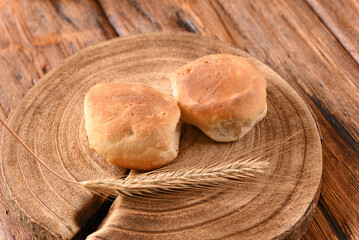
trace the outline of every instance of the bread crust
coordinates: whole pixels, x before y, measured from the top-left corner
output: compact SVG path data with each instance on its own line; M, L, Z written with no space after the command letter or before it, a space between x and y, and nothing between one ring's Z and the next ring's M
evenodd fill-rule
M204 56L177 69L173 74L171 78L173 93L181 110L182 118L185 122L189 123L198 127L207 135L215 140L225 142L238 140L248 132L248 128L264 118L267 109L266 100L266 82L264 76L257 66L250 59L242 57L225 54ZM223 125L223 131L221 131L221 125Z
M141 84L120 82L122 83L108 83L98 84L92 87L86 95L84 104L85 120L85 126L89 141L90 146L112 164L126 168L144 170L149 170L163 166L175 158L178 153L180 126L179 122L180 112L175 100L169 96L153 88Z

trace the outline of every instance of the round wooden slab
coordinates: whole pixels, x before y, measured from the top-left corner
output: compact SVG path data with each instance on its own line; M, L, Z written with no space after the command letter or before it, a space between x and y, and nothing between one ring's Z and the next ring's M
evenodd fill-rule
M91 235L88 239L125 239L129 238L170 239L266 239L299 238L305 231L313 215L319 192L322 167L321 142L316 123L307 106L294 90L283 79L262 63L252 58L262 70L268 83L268 114L248 135L239 141L231 143L218 143L211 140L195 127L185 126L181 140L179 157L167 166L154 172L186 169L256 155L266 155L270 164L259 181L248 184L239 184L234 188L182 194L176 197L141 201L117 198L99 229ZM170 75L177 67L206 54L227 53L250 57L241 50L215 40L191 34L152 33L121 38L102 43L79 52L54 69L32 88L8 119L9 124L48 165L62 176L79 181L127 174L126 170L110 166L98 155L89 149L84 129L83 108L84 97L89 88L99 82L131 81L148 84L171 95ZM103 200L89 193L80 187L59 180L32 159L9 135L5 134L3 139L2 172L11 200L22 221L32 228L37 236L68 239L76 237L88 225L98 212ZM131 171L129 178L142 173Z

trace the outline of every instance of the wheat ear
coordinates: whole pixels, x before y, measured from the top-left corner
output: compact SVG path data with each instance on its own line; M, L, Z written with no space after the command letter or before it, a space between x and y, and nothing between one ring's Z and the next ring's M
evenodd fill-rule
M229 180L236 181L241 181L249 178L253 178L267 166L268 162L263 160L260 158L251 158L243 160L243 159L231 163L227 163L207 168L205 167L186 170L156 174L149 174L127 179L100 179L81 182L81 185L93 192L102 196L116 196L120 195L126 197L135 197L165 193L169 193L182 190L198 189L217 186L226 182Z

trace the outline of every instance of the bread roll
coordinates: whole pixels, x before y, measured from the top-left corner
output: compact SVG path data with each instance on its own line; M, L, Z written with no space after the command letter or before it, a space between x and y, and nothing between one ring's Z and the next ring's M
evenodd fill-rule
M210 55L202 57L179 68L174 72L171 78L174 95L181 110L182 119L186 122L198 127L208 136L214 140L222 142L228 142L238 140L250 131L253 126L259 121L263 119L267 112L266 95L266 82L262 73L256 65L252 61L247 58L224 54L218 55Z
M177 156L180 134L180 110L177 105L176 101L167 95L155 89L141 84L129 83L105 83L96 85L90 89L86 95L84 104L85 120L85 126L90 146L110 163L121 167L133 169L146 170L154 169L163 166L171 161Z

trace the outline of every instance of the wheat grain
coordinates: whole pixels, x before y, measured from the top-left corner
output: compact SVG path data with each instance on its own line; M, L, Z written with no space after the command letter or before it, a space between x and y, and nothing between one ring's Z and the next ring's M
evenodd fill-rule
M260 158L250 158L248 159L242 159L234 162L221 164L213 167L208 168L204 167L158 174L146 174L132 178L122 179L116 179L112 178L106 179L99 179L81 182L82 186L99 195L104 196L116 196L120 195L126 197L142 196L175 192L186 190L190 190L213 187L233 181L239 182L245 179L253 179L257 174L261 173L268 163Z

